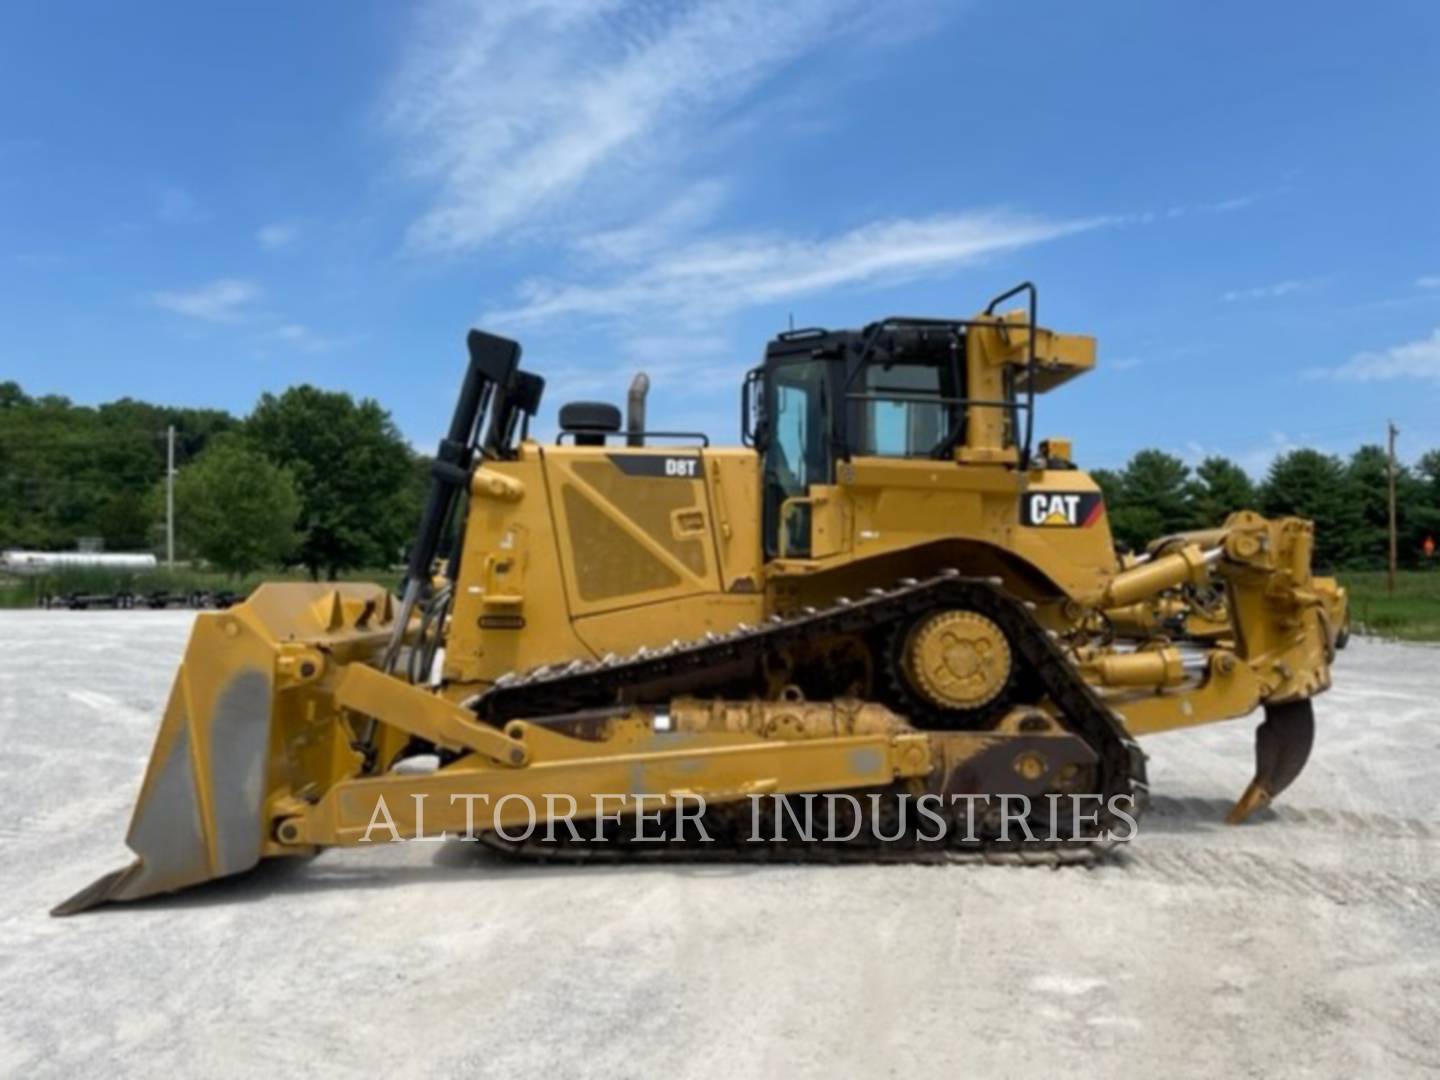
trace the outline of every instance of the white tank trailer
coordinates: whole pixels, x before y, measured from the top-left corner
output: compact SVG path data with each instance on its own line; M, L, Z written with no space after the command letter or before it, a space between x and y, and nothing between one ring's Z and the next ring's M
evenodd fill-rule
M36 551L8 550L0 554L0 571L19 575L33 575L62 569L79 568L103 568L115 570L148 571L157 568L157 558L151 553L42 552Z

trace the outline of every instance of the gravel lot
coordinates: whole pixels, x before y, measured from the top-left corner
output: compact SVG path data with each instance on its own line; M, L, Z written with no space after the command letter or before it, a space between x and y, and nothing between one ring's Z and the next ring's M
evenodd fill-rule
M845 1075L1428 1075L1440 1071L1440 818L1435 785L1440 757L1440 650L1356 641L1340 659L1335 690L1319 700L1316 750L1307 773L1264 820L1233 830L1219 821L1251 773L1253 720L1150 739L1156 802L1123 862L1092 870L903 867L570 869L497 864L464 843L416 844L265 865L246 878L167 899L55 921L47 908L129 858L122 835L191 616L183 613L0 612L0 730L6 747L0 837L9 851L0 904L0 1073L15 1075L459 1074L640 1076Z

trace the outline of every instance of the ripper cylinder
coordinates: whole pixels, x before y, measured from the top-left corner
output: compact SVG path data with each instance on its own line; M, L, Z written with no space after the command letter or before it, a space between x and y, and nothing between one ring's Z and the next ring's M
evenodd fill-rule
M1106 608L1119 607L1137 602L1170 588L1185 584L1202 584L1208 576L1209 563L1219 556L1220 548L1208 554L1195 545L1187 545L1179 550L1120 573L1110 583L1103 597L1102 606Z

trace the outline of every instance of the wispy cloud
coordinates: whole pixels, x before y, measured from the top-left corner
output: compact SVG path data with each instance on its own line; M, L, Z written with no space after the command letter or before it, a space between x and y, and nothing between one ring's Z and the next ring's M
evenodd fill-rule
M638 333L620 337L602 360L588 364L540 362L535 368L545 372L547 401L552 404L577 399L621 400L635 373L643 370L651 380L652 416L664 416L663 424L652 425L670 430L716 430L734 419L734 409L716 406L718 402L730 403L745 373L755 362L753 344L737 349L726 335L699 333L673 334ZM556 431L553 414L542 414L535 429L541 439L549 438Z
M189 317L214 322L236 322L245 317L252 304L263 295L263 290L255 283L244 279L224 278L192 289L157 291L149 294L148 300L156 307Z
M740 382L746 370L754 364L754 357L749 350L736 350L724 335L687 334L678 335L641 333L624 339L617 345L624 361L613 368L618 376L641 368L647 373L656 387L691 396L721 395L728 399ZM628 377L624 382L616 381L611 385L628 385Z
M860 0L742 0L633 5L611 0L516 0L507 4L442 2L424 12L384 105L385 126L404 144L407 166L434 189L433 200L408 229L409 246L429 252L465 252L580 203L593 212L598 204L654 199L647 182L674 183L687 151L704 144L708 124L742 106L757 87L803 55L822 50L867 18Z
M1111 218L1058 221L997 211L878 221L830 238L811 240L772 235L750 234L698 240L647 259L613 277L594 281L531 281L522 286L518 305L486 315L487 320L504 324L527 323L559 315L618 317L633 313L664 311L673 314L714 317L749 307L846 286L900 282L1111 223Z
M1306 282L1295 280L1285 280L1273 284L1251 288L1230 290L1222 294L1220 298L1222 302L1252 301L1278 298L1301 290L1307 287Z
M1251 477L1263 478L1276 458L1302 448L1302 444L1284 432L1271 432L1268 441L1241 449L1232 456ZM1313 440L1307 440L1306 445L1314 446Z
M1342 364L1332 368L1312 371L1310 375L1359 382L1405 379L1440 380L1440 329L1436 329L1429 337L1391 347L1383 350L1358 353Z
M1248 208L1258 201L1260 195L1250 194L1230 198L1197 207L1197 211L1204 212L1226 213Z
M262 249L269 251L277 251L292 246L299 237L299 226L291 222L277 222L262 226L256 233L256 241Z
M1276 458L1305 446L1316 446L1314 440L1303 438L1298 439L1284 432L1271 431L1266 438L1257 442L1232 443L1218 447L1194 440L1187 441L1177 452L1193 468L1209 457L1223 457L1235 462L1253 478L1258 479L1263 478Z
M360 338L354 337L328 337L301 323L285 323L275 328L262 336L262 342L276 346L283 346L307 353L323 353L352 345Z
M603 230L579 237L572 245L576 252L600 260L627 262L646 256L673 242L674 238L707 224L726 196L726 186L718 180L707 180L690 187L638 223L622 228Z
M281 326L274 331L272 336L278 341L309 351L323 351L333 347L334 342L317 334L304 324L289 323Z
M1192 214L1219 214L1230 213L1249 208L1266 196L1259 193L1252 193L1232 197L1216 201L1196 204L1180 204L1172 207L1165 212L1164 217L1171 219L1179 218Z
M1423 275L1415 280L1416 287L1424 289L1435 289L1440 288L1440 275Z

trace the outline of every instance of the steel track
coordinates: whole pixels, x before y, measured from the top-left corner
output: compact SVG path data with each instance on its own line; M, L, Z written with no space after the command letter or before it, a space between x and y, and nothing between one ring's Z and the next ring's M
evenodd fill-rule
M842 599L826 609L806 608L755 627L742 624L730 633L654 649L643 648L628 657L544 667L503 678L472 705L479 716L497 724L516 718L541 718L624 704L662 704L679 694L720 693L740 677L757 675L764 658L828 636L888 633L927 614L954 608L976 611L998 623L1019 658L1055 706L1062 726L1085 741L1096 754L1096 791L1103 803L1093 834L1103 836L1122 824L1110 809L1120 800L1133 820L1140 818L1148 797L1144 754L1118 719L1084 680L1029 608L1005 591L999 579L964 577L952 570L925 580L903 579L890 589L874 589L858 600ZM1090 863L1115 848L1113 839L1032 840L987 832L969 839L957 814L944 842L920 839L915 828L895 839L876 840L868 819L856 841L808 843L755 840L751 806L743 803L711 807L702 820L714 842L634 842L624 828L612 828L608 837L575 841L561 828L555 840L533 839L510 841L492 832L480 837L493 850L524 859L599 862L702 861L980 863L1053 866ZM903 787L895 785L881 791L855 790L870 814L869 795L878 793L880 814L889 813Z

